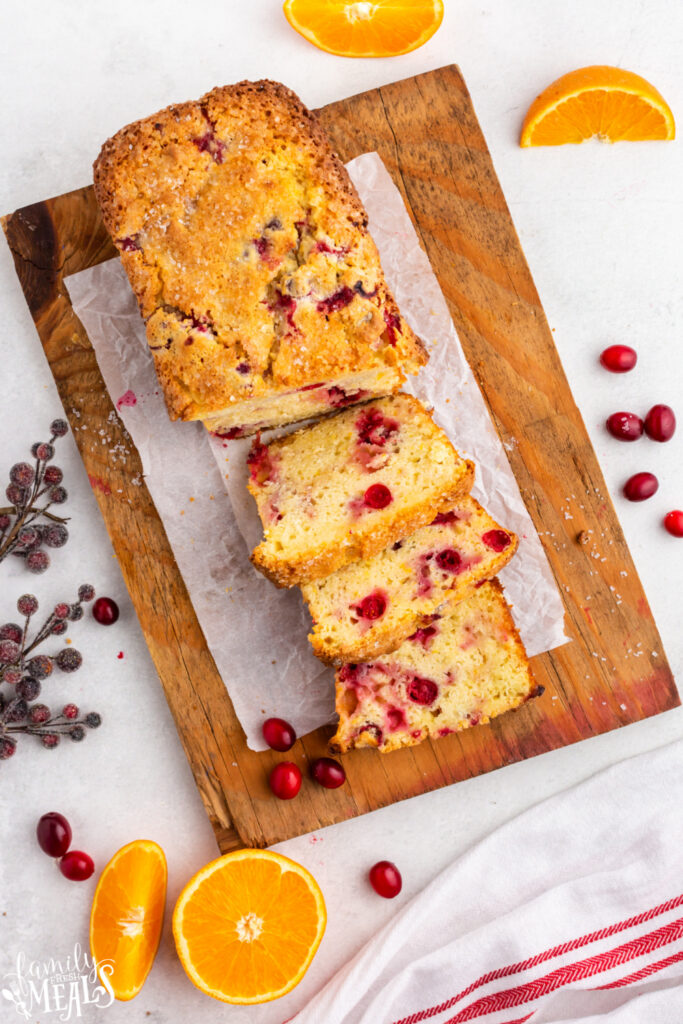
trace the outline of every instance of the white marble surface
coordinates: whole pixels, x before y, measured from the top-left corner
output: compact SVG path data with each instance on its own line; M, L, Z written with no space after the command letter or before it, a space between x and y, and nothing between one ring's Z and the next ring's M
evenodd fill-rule
M660 530L659 519L670 507L683 507L682 432L668 445L621 446L601 429L605 414L623 407L644 410L663 400L683 412L681 237L683 233L682 143L583 147L524 152L515 145L520 121L531 98L560 72L591 63L617 63L651 77L683 121L683 80L679 56L683 9L675 0L578 0L563 7L540 0L448 0L444 25L427 47L405 57L382 61L350 61L319 53L288 30L277 0L206 0L199 4L89 0L3 0L0 31L0 212L85 184L101 141L123 124L170 102L196 96L217 83L268 76L288 82L313 106L454 61L463 69L575 395L603 467L674 671L683 678L683 635L680 628L683 545ZM75 843L91 852L100 867L121 844L144 835L164 845L170 866L169 905L190 874L215 855L214 841L75 447L69 437L59 444L70 494L72 541L54 557L55 568L42 578L28 577L15 566L0 566L0 621L14 618L14 599L33 588L48 606L87 579L121 603L121 621L108 632L88 620L73 627L73 640L87 658L81 673L48 684L53 702L67 696L105 715L102 730L51 755L24 740L15 759L0 767L0 977L21 951L32 959L66 956L85 937L92 884L68 884L36 847L32 830L41 812L59 808L73 821ZM394 859L403 870L405 901L463 849L522 809L619 759L683 736L683 713L676 711L286 844L281 849L311 868L324 889L330 920L321 950L301 987L281 1002L250 1010L223 1006L194 991L176 959L168 923L156 964L139 999L107 1009L105 1021L184 1021L280 1024L395 910L395 904L375 898L364 883L364 870L378 858ZM0 334L0 473L23 456L61 407L4 244L0 244L0 283L4 328ZM625 378L609 377L595 365L598 351L615 340L629 342L641 353L638 370ZM620 482L636 468L658 473L661 493L639 507L618 497ZM0 1021L18 1019L9 1005L0 1004ZM97 1010L84 1011L84 1021L102 1020Z

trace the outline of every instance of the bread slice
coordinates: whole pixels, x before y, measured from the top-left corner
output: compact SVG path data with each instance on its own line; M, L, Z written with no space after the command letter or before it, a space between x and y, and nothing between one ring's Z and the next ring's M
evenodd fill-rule
M517 548L517 537L499 526L474 498L466 496L447 512L437 515L431 524L369 558L343 567L328 577L303 585L302 590L314 623L310 639L315 654L326 663L367 661L394 650L421 626L428 629L432 618L467 596L478 582L496 575L511 558Z
M329 412L357 401L398 391L406 376L428 361L424 347L402 318L385 281L376 247L367 230L367 215L346 172L314 116L290 90L277 82L261 81L216 88L197 101L172 106L124 128L105 143L94 166L95 192L106 227L117 247L147 325L147 336L171 419L203 420L208 429L228 438Z
M350 562L370 556L414 532L469 491L473 481L474 464L462 458L422 404L414 396L400 394L341 412L265 445L254 441L249 457L250 473L249 489L256 500L265 535L251 556L256 567L281 587L304 583L326 576Z
M543 692L534 682L526 655L498 580L486 581L465 600L450 608L426 630L420 630L392 654L369 663L343 666L336 673L336 708L340 718L337 731L331 742L331 749L338 752L368 746L386 752L420 743L426 738L438 738L483 723Z

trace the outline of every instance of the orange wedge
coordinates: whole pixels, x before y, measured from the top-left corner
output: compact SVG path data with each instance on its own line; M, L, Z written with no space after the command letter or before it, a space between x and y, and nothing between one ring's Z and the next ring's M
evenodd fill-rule
M675 124L672 112L663 97L647 80L632 72L609 66L590 66L566 74L547 87L530 106L523 124L520 141L522 147L580 143L593 137L609 142L624 141L670 140L675 137Z
M268 851L247 849L226 855L210 863L193 877L180 894L173 915L173 932L179 957L191 981L203 992L225 1002L241 1004L263 1003L280 997L292 990L304 976L322 939L326 923L325 905L319 885L306 869L284 856Z
M137 840L121 848L104 868L94 895L90 921L90 948L101 978L104 973L116 998L125 1001L134 998L142 988L158 950L163 924L167 879L166 859L160 845L148 840Z
M443 0L358 0L285 0L283 9L290 26L315 46L329 53L347 57L381 57L396 56L417 49L432 37L442 22L444 11Z

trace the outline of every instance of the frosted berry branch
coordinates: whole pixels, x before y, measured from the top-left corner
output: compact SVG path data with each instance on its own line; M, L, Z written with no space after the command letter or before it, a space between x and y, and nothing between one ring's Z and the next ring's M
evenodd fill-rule
M10 554L25 558L28 570L40 574L48 568L51 559L43 547L60 548L68 541L68 531L65 525L66 519L50 511L52 506L64 504L68 495L62 484L63 471L55 465L48 465L54 457L54 441L67 433L68 425L64 419L55 419L50 426L51 436L48 442L36 442L31 449L35 464L20 462L12 466L9 473L9 483L5 492L9 505L0 509L0 563Z

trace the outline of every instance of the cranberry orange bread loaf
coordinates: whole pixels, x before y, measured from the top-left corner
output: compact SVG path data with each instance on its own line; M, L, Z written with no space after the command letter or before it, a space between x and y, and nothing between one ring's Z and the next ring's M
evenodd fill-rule
M173 106L122 129L104 145L94 167L95 192L105 224L118 249L147 326L147 338L172 419L203 420L208 429L229 437L314 416L374 396L392 393L428 359L423 346L403 320L386 285L375 246L367 230L367 216L344 167L332 150L320 125L290 90L275 82L264 81L217 88L198 101Z
M418 399L403 393L343 411L267 444L254 441L248 460L250 469L249 490L255 498L265 535L251 556L256 567L281 587L318 579L351 562L371 556L432 521L437 513L451 507L473 485L474 465L461 457Z
M433 522L368 559L349 564L327 577L301 586L314 623L310 638L316 656L329 663L367 661L394 650L421 626L427 634L433 616L443 613L446 607L463 599L479 581L491 578L510 560L517 547L517 536L501 528L473 498L465 496L449 511L437 515Z
M337 732L331 742L331 749L342 752L352 748L371 746L385 752L416 744L428 737L437 738L485 722L543 692L533 681L524 649L497 579L484 583L467 598L451 608L427 629L419 630L394 653L369 663L343 666L336 674L336 706L339 717Z

